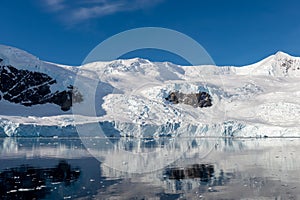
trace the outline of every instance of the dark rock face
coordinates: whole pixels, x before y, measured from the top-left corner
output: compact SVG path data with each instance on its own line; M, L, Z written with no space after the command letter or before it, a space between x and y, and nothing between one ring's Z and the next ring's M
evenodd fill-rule
M212 106L212 99L210 95L206 92L201 92L193 94L186 94L179 92L171 92L167 98L165 98L166 100L175 104L182 103L193 106L194 107L208 107Z
M66 90L62 91L51 92L50 86L56 83L56 80L55 80L46 74L42 73L25 70L19 70L12 66L0 66L0 90L3 95L3 99L13 103L20 104L26 106L30 106L39 104L52 103L61 106L61 110L66 111L70 109L72 105L72 102L81 102L83 99L81 94L75 89L70 85ZM2 99L0 95L0 100Z

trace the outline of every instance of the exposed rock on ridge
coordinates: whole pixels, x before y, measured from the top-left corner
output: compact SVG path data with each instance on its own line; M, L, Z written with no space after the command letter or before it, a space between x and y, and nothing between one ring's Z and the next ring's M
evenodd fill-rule
M175 92L171 92L167 98L165 98L166 100L175 104L181 103L185 104L190 105L196 108L197 107L208 107L212 106L212 99L210 95L206 92L201 92L193 94L185 94L177 91Z
M62 91L51 92L51 85L55 84L56 80L46 74L38 72L34 72L26 70L20 70L10 65L6 66L0 66L0 90L2 94L4 99L10 102L26 106L30 106L39 104L52 103L60 106L62 111L68 111L72 107L72 102L81 102L83 99L82 95L71 85L66 88L66 90ZM0 94L0 101L2 98Z

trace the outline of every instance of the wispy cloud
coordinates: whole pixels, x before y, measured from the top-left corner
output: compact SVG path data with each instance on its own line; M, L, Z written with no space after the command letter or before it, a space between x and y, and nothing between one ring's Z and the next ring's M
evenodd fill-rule
M120 12L125 12L148 8L148 7L153 6L163 1L164 0L43 0L43 4L48 11L55 13L62 19L69 24L76 24L91 19L96 18L100 18L104 16L114 14Z
M64 9L65 5L64 7L64 0L44 0L46 4L47 8L49 8L50 11L58 11Z

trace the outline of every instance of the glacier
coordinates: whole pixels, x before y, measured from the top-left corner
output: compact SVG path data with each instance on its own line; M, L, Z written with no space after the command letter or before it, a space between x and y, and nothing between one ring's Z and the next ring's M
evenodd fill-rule
M159 137L163 136L210 137L300 137L300 91L299 87L300 75L300 58L291 56L282 52L278 52L256 63L242 67L228 66L181 66L166 62L153 62L139 58L106 62L94 62L79 66L68 66L42 61L27 52L11 47L0 45L0 66L12 66L17 69L43 73L57 81L49 87L52 93L63 91L79 79L81 84L74 84L83 98L83 102L74 102L72 110L61 110L59 106L50 102L43 104L27 106L8 101L3 98L0 99L0 136L32 136L49 137L56 136L61 137L78 136L78 127L88 130L83 136L100 137L97 127L98 125L107 137L118 137L122 136L135 137ZM173 104L164 100L173 91L188 93L208 92L212 98L212 107L197 108L182 104ZM4 93L0 92L2 98ZM5 81L1 76L1 81ZM95 88L90 87L94 84Z

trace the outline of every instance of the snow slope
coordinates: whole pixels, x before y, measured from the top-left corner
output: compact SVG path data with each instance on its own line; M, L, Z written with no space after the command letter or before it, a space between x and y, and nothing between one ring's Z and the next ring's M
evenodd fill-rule
M2 98L0 102L0 136L64 136L77 135L76 125L89 129L90 136L100 136L91 124L99 124L106 135L113 136L158 137L162 135L201 136L226 136L249 137L272 136L281 137L300 136L300 91L299 87L300 75L300 59L281 52L276 53L257 63L242 67L226 66L222 67L212 66L179 66L168 62L160 63L151 62L140 58L107 62L96 62L77 67L66 66L42 61L27 53L14 48L0 45L0 66L11 65L19 69L44 73L56 80L56 84L51 85L51 91L62 91L76 80L81 79L80 84L75 85L83 96L83 101L74 103L73 107L76 111L74 116L71 111L61 111L57 105L49 103L27 107L9 102ZM186 94L207 91L212 97L212 107L196 108L182 104L172 104L164 99L173 91L179 91Z

